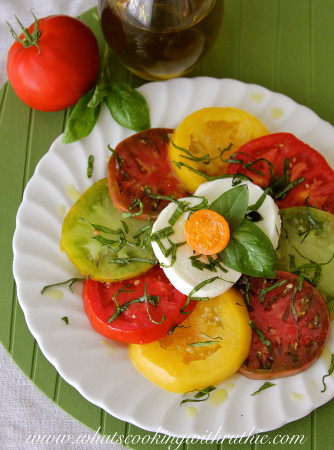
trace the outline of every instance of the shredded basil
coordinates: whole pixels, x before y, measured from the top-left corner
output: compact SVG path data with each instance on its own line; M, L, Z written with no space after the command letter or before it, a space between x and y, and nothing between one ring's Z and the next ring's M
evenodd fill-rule
M322 393L326 391L327 387L325 382L325 378L329 377L334 371L334 354L332 354L331 359L331 361L329 369L327 374L323 376L322 380L323 386Z
M198 347L210 345L218 343L224 340L223 339L223 338L219 336L215 337L211 337L206 334L202 332L200 333L205 337L209 339L210 340L195 342L189 343L188 346L194 347Z
M267 293L272 291L273 290L282 286L288 281L286 280L282 280L272 285L265 289L261 289L260 293L259 298L260 303L263 304L264 302L265 297Z
M123 162L124 162L123 160L113 148L109 145L108 144L108 149L111 151L115 158L117 162L118 166L118 167L120 171L125 177L129 178L131 176L125 172L122 168Z
M308 202L309 198L308 196L305 200L305 204L307 223L307 228L304 230L299 232L298 234L299 236L303 236L301 243L307 238L311 230L315 230L317 235L319 235L324 232L323 227L323 223L320 223L315 220L312 216L310 212Z
M150 188L147 185L143 187L145 191L149 197L158 200L164 200L178 204L183 203L173 197L172 195L168 196L163 195L159 194L153 194Z
M83 217L79 217L79 220L83 221L92 227L93 229L94 230L106 233L107 234L112 234L121 235L125 233L120 229L115 230L108 227L103 226L99 224L95 224L90 222L84 218Z
M198 157L194 155L188 150L182 147L178 146L173 142L172 141L172 145L177 149L183 152L185 154L179 154L180 157L183 158L196 162L202 162L202 163L207 165L211 163L213 161L217 159L222 159L223 154L230 150L233 144L234 143L231 143L225 148L221 150L218 147L218 155L212 158L210 154L208 154Z
M301 291L304 279L303 275L301 274L299 274L297 285L295 286L291 295L291 297L290 301L292 314L296 325L298 330L298 342L300 339L300 334L301 336L300 328L298 323L298 319L294 304L297 291Z
M216 259L214 259L211 255L207 255L207 257L208 263L204 263L198 259L203 255L194 255L190 257L191 262L192 266L200 270L204 270L205 269L209 270L213 272L217 272L217 268L226 273L229 271L226 268L221 265L220 258L219 254L218 254Z
M217 276L216 277L210 278L206 280L205 280L194 287L190 293L188 294L187 299L180 311L183 314L188 314L184 312L184 310L191 300L196 301L208 301L211 299L208 297L193 297L193 295L206 285L211 283L218 279L222 279L221 277ZM233 281L229 283L233 284ZM225 280L223 281L230 282L226 280Z
M69 321L67 316L65 316L60 319L63 320L66 324L67 326L69 323Z
M168 226L155 232L150 235L150 240L156 242L161 239L165 238L173 234L174 234L174 230L172 226Z
M253 396L257 395L264 390L274 386L276 385L270 382L265 382L259 389L251 394Z
M214 386L211 385L201 390L194 390L186 392L184 395L185 396L194 392L196 392L196 394L192 397L194 398L189 398L185 399L180 402L180 406L185 403L190 402L198 402L205 401L210 397L210 393L216 389Z
M123 212L122 215L123 218L129 218L137 216L142 214L143 212L143 204L141 200L140 199L136 199L129 208L130 209L126 212ZM137 205L139 208L140 209L136 212L135 213L131 212Z
M40 293L43 295L47 289L52 288L54 287L68 284L68 286L72 293L72 288L73 284L77 282L86 280L86 278L71 278L65 281L52 284L44 286L41 291Z
M113 301L114 299L116 309L114 313L107 321L107 323L111 323L120 316L120 315L127 310L129 305L136 303L141 303L145 302L146 308L147 313L149 318L153 323L158 324L162 324L165 319L164 313L160 322L155 321L150 314L148 306L149 301L153 306L157 306L159 302L159 296L152 296L147 293L147 286L144 282L144 295L140 297L125 302L120 306L117 301L117 296L122 292L130 293L134 291L125 289L131 284L128 284L117 290L113 297Z
M172 162L180 169L182 168L180 167L185 167L195 173L201 176L209 181L213 181L217 179L221 179L230 178L235 179L236 177L243 180L247 180L252 181L250 178L245 175L241 174L224 174L217 176L211 176L205 173L195 169L187 164L184 163L180 161L179 162L175 161Z
M93 169L94 157L93 155L89 155L88 159L87 172L87 178L91 178L92 176Z
M258 199L255 204L248 206L248 210L251 211L257 211L262 205L265 200L267 195L270 191L270 188L267 187Z
M269 339L266 338L266 337L260 329L256 326L252 320L250 320L249 323L252 329L257 335L262 343L267 347L268 347L268 351L271 352L272 350L272 345Z
M321 276L322 270L322 266L329 264L334 258L334 253L328 261L320 263L312 260L302 255L299 250L295 247L293 247L297 254L309 262L298 266L295 265L295 260L294 255L290 255L289 272L301 275L311 284L315 287L317 287ZM313 273L305 272L310 269L314 269Z
M151 260L146 258L134 257L130 257L128 258L120 258L110 259L109 258L108 263L113 264L129 264L132 262L140 262L147 263L153 265L157 264L157 260Z

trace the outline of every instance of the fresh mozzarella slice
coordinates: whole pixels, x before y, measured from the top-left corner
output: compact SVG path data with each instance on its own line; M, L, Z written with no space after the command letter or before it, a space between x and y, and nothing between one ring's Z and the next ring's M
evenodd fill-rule
M194 250L185 242L184 227L185 223L190 213L185 211L173 226L174 233L166 238L159 240L166 250L171 246L168 239L174 244L181 243L185 243L177 249L175 262L171 266L172 255L165 257L157 242L152 242L152 246L156 256L163 268L167 277L176 288L185 295L189 295L192 290L203 282L204 286L194 293L194 297L214 297L219 295L231 288L242 274L221 264L224 270L216 266L216 272L205 268L201 270L193 266L190 258L195 255ZM171 202L159 215L153 227L152 233L157 232L169 226L169 221L178 206ZM181 200L188 203L192 207L201 203L203 198L189 197ZM208 264L208 258L203 255L199 259L204 263ZM214 281L207 282L209 279Z
M268 194L264 201L257 211L261 215L263 219L255 223L270 239L275 249L277 247L281 228L281 220L278 212L279 210L272 198ZM220 196L220 195L233 187L231 178L224 178L206 182L199 186L194 195L207 198L210 204ZM264 192L261 188L250 181L242 181L238 186L243 185L247 185L249 194L249 205L254 205Z
M196 256L195 252L186 242L184 231L184 225L189 216L190 212L186 210L173 225L173 234L164 238L160 238L159 242L151 242L155 254L172 284L181 292L186 295L192 294L197 297L214 297L228 290L240 277L240 273L221 264L215 267L215 272L206 268L202 270L192 265L191 257ZM274 247L277 248L281 226L281 222L277 207L270 196L267 196L257 211L264 219L256 223L269 237ZM189 207L193 207L199 204L206 198L210 204L222 194L232 188L232 179L226 178L204 183L198 188L193 197L184 198L180 200L188 203ZM177 208L177 204L171 203L160 213L153 227L153 234L170 226L169 221ZM249 198L249 205L254 205L264 192L261 188L249 181L241 181L248 186ZM160 246L167 250L173 245L183 243L177 248L175 260L172 265L172 253L167 256ZM199 260L205 264L209 263L208 256L202 255Z

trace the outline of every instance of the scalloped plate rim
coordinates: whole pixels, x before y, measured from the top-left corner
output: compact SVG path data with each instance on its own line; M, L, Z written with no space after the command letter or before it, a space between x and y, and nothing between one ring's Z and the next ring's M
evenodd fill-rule
M31 314L36 311L32 311L24 293L24 286L25 280L21 279L19 257L22 253L19 240L24 231L26 206L30 200L30 192L48 166L48 162L51 156L60 152L59 148L63 147L60 135L51 146L49 151L41 158L36 167L34 174L27 184L22 201L17 213L16 226L13 241L13 251L14 255L13 264L14 277L16 281L18 299L24 313L27 324L32 334L37 341L43 354L55 367L63 378L74 387L88 400L94 404L104 409L111 414L121 420L127 421L137 426L152 432L160 432L177 437L190 436L197 433L193 426L188 424L184 433L161 424L149 425L136 416L130 416L126 414L121 414L117 411L117 407L112 406L103 401L96 398L91 392L87 392L87 387L70 372L62 367L62 363L44 341L43 336L35 325ZM254 94L260 94L265 97L258 102L243 98L243 102L249 102L250 108L256 110L260 107L261 113L272 126L269 131L278 131L280 127L280 119L284 118L284 113L279 117L270 117L266 108L261 109L261 102L265 100L266 96L277 101L277 105L281 102L307 114L334 137L334 128L327 122L321 119L310 109L296 102L283 94L275 93L264 87L254 84L249 84L233 79L217 79L209 77L198 77L196 78L181 78L160 82L152 82L145 84L138 89L148 97L150 105L159 110L159 106L154 104L154 98L150 98L151 92L157 89L165 89L174 93L181 85L182 89L186 85L187 89L194 89L194 86L210 90L210 84L214 84L221 91L225 84L245 91L254 90ZM259 432L272 430L292 421L302 418L316 408L329 401L334 395L328 388L327 394L308 408L288 418L283 417L270 426L255 425L252 430L252 434ZM120 128L104 111L97 124L103 128L107 122L111 128L119 131L122 136L126 137L134 132ZM70 144L76 148L84 146L84 153L100 130L98 126L93 131L91 135L78 143ZM153 116L152 126L163 126L170 127L170 124L155 124ZM334 386L328 378L328 384L334 391ZM90 185L87 180L83 180L83 185ZM149 390L160 389L152 385ZM70 145L66 147L66 151L71 151ZM333 350L333 337L330 344ZM185 414L185 422L189 422ZM143 377L138 372L137 377ZM325 139L323 148L326 148ZM110 138L110 130L107 133ZM211 105L204 104L203 107Z

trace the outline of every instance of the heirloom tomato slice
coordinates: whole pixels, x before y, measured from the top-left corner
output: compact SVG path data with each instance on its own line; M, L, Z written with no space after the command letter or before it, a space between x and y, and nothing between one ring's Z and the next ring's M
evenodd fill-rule
M130 343L144 344L162 338L176 326L186 319L187 315L194 310L196 302L192 301L185 307L184 315L180 311L187 301L187 297L175 289L159 266L155 266L147 272L137 277L118 282L108 283L103 283L88 279L84 282L83 299L86 313L94 329L108 338L119 341Z
M298 276L287 272L278 272L275 278L271 279L261 278L243 278L238 283L243 293L248 292L250 307L249 314L253 327L252 341L248 357L240 369L240 373L252 379L271 379L295 375L305 370L317 359L324 347L328 336L330 322L328 309L324 301L316 289L305 281L301 281Z
M240 293L236 289L232 288L223 294L207 301L198 301L195 309L180 326L175 328L173 332L160 340L144 345L137 345L133 344L129 346L129 354L136 367L150 380L168 391L179 393L184 393L192 390L203 389L210 385L216 385L229 377L239 369L248 354L250 346L252 333L250 328L248 311Z
M201 172L213 177L226 173L228 164L224 162L245 143L257 137L268 134L268 130L257 118L245 111L236 108L226 107L211 107L198 110L186 117L178 126L173 133L169 146L169 157L175 174L191 193L195 192L199 185L208 180L195 171Z
M274 133L253 140L241 147L235 157L236 163L230 163L228 167L228 174L234 174L241 173L251 178L253 182L263 188L269 185L273 186L272 180L281 177L280 185L274 188L274 197L279 208L285 208L293 206L304 206L308 197L308 205L334 213L334 172L321 154L289 133ZM284 190L290 182L298 184L291 189Z
M71 208L64 220L62 228L61 249L65 250L70 260L84 276L89 276L100 281L120 280L135 276L148 270L156 263L155 257L150 242L146 237L150 227L141 221L130 218L124 220L121 214L113 205L110 198L106 179L102 179L90 187Z
M154 219L169 202L169 200L150 197L148 193L155 195L170 196L176 199L186 197L188 193L173 173L167 156L169 140L173 130L162 128L154 128L137 133L124 140L117 145L108 163L108 180L110 195L116 207L121 211L129 211L135 214L137 219L145 219L149 216Z
M282 221L282 232L280 236L278 246L276 250L277 262L277 269L284 271L296 271L300 270L309 278L307 278L316 288L326 303L329 309L332 318L334 318L334 285L333 281L334 267L334 215L324 211L314 208L300 206L282 209L280 214Z

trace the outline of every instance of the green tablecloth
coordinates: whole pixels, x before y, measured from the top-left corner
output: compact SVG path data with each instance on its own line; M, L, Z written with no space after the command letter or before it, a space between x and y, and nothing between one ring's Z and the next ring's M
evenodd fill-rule
M188 76L204 75L220 78L230 78L262 85L274 91L283 93L314 110L321 117L334 125L334 53L333 49L334 35L334 2L330 0L225 0L225 15L219 38L214 47L198 68ZM0 208L2 243L1 258L0 340L19 367L36 385L43 392L68 413L94 430L100 429L102 435L148 433L112 417L99 408L89 403L59 376L54 368L44 357L26 326L23 314L17 301L12 271L12 239L15 227L15 215L22 198L24 187L34 171L36 164L47 151L53 140L62 132L68 112L44 113L31 110L20 101L7 83L0 91L0 117L1 199ZM334 447L331 443L334 436L332 421L334 414L334 399L306 417L268 434L272 442L276 435L305 435L306 442L302 444L304 449L322 450ZM145 82L129 73L115 61L113 70L115 79L127 81L135 87ZM93 10L83 14L82 19L91 26L101 43L103 41L98 23L94 17L97 11ZM206 445L188 444L184 448L201 449ZM218 443L218 448L226 448L230 445L237 449L239 445L226 442L222 446ZM277 447L272 443L260 444L263 449ZM240 444L245 449L253 448L252 444ZM212 443L205 446L217 448L217 443ZM139 443L132 448L146 448Z

